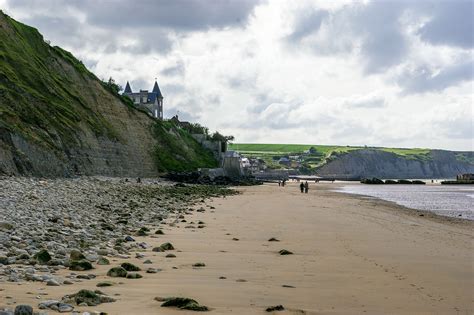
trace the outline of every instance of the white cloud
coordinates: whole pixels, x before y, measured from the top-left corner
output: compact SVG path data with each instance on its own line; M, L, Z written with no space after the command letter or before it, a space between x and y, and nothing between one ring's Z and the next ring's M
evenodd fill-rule
M105 15L98 21L92 9L78 0L67 6L60 0L51 1L49 6L26 0L0 1L0 5L15 18L35 26L54 43L72 51L101 78L113 77L123 86L128 79L134 89L150 89L156 76L165 98L165 112L169 117L179 111L181 118L196 120L222 133L235 135L238 142L271 142L340 144L472 149L473 93L472 30L467 29L466 13L458 9L466 4L449 6L450 2L406 1L391 2L379 1L270 1L259 3L247 1L246 6L232 13L236 1L229 1L231 6L219 8L223 15L200 16L188 23L175 11L177 17L156 22L135 20L124 24ZM193 0L193 4L207 11L208 1ZM461 18L460 27L441 26ZM121 1L121 6L133 9L134 1ZM161 5L147 0L147 6ZM460 31L454 38L448 35Z

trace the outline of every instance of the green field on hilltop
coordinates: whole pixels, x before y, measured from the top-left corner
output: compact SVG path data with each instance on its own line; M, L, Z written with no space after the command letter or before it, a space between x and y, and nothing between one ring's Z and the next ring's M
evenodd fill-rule
M255 144L235 143L229 145L229 150L234 150L247 157L262 158L270 167L279 168L278 159L282 157L295 156L301 155L300 162L306 164L306 168L313 169L324 164L339 154L361 149L368 148L363 146L348 146L326 145L296 144ZM394 153L403 156L408 159L425 160L429 160L431 149L425 149L415 148L411 149L407 148L398 148L370 147L374 149ZM313 153L303 155L304 152L308 152L309 148L314 148Z

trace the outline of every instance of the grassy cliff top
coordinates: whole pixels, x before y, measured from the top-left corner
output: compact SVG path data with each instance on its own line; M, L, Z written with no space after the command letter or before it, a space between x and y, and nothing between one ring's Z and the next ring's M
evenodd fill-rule
M270 163L274 157L290 155L296 155L301 154L313 147L316 151L315 155L321 157L310 159L309 164L316 166L318 166L325 163L326 159L333 154L344 153L356 150L367 149L367 147L359 146L316 145L300 144L263 144L236 143L229 145L229 150L235 150L247 156L256 157L260 157ZM408 159L425 160L431 160L431 153L435 150L423 148L398 148L376 147L368 147L372 149L393 153ZM454 152L458 160L469 163L474 164L474 152Z
M101 115L94 111L81 94L81 88L86 80L98 80L83 64L68 52L58 47L53 47L44 41L43 37L36 29L16 21L0 11L0 127L20 135L39 144L55 147L58 138L66 142L74 142L78 126L81 122L92 129L96 134L114 137L114 132Z

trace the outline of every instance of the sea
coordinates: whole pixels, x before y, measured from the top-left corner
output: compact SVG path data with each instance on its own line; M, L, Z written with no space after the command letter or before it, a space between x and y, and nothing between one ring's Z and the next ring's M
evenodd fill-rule
M438 184L416 185L404 185L400 184L390 185L369 185L356 183L342 185L337 191L353 194L368 196L390 201L409 208L430 211L439 215L474 220L474 187L471 185L442 185Z

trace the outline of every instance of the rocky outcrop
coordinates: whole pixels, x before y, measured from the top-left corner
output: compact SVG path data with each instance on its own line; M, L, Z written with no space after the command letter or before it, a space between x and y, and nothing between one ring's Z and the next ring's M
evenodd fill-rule
M352 179L377 177L378 178L392 178L396 179L407 178L447 178L454 177L461 173L470 173L474 172L474 165L470 163L458 160L456 156L456 152L440 150L432 150L429 154L422 158L416 158L397 154L380 150L368 149L352 151L339 155L318 169L317 174L321 176L326 176L338 178L348 178Z

